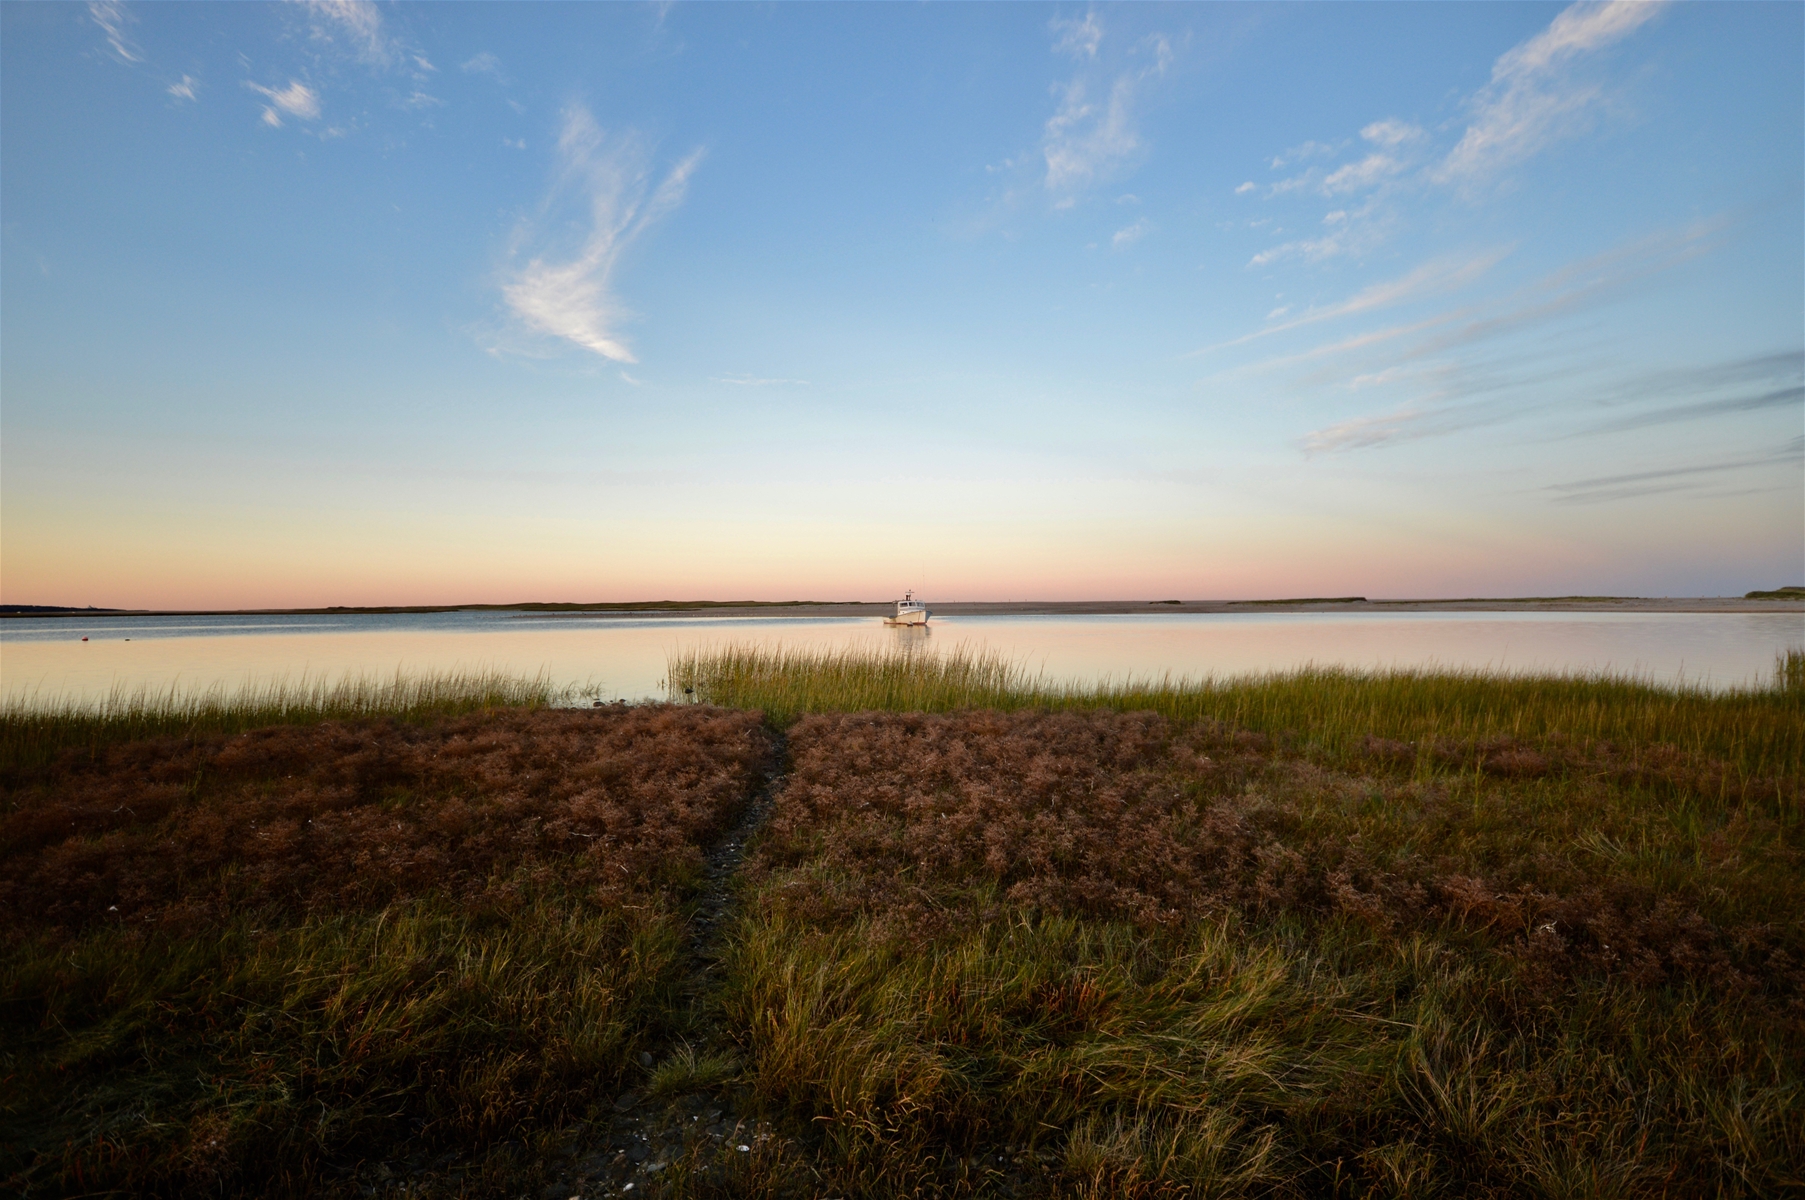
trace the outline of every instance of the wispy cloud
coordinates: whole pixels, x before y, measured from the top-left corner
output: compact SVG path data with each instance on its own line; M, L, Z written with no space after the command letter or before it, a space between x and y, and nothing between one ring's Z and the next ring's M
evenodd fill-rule
M1418 395L1387 412L1352 418L1306 434L1299 442L1307 456L1365 448L1446 435L1500 423L1522 415L1526 408L1521 398L1525 393L1544 395L1551 386L1587 372L1588 366L1567 364L1525 371L1511 363L1475 364L1456 360L1397 365L1357 376L1347 384L1349 390L1413 388Z
M1435 415L1418 406L1411 405L1387 413L1351 418L1308 433L1300 441L1305 454L1311 455L1377 446L1406 437L1426 436L1429 431L1424 423Z
M1337 151L1335 146L1313 140L1306 141L1271 158L1270 165L1273 170L1278 170L1298 162L1333 154Z
M1260 187L1248 182L1235 189L1238 196L1261 190L1267 200L1288 196L1365 197L1333 230L1315 237L1297 238L1253 254L1248 265L1259 269L1292 257L1313 261L1368 253L1391 238L1400 224L1396 200L1427 185L1448 185L1465 194L1560 139L1582 130L1607 91L1584 78L1583 59L1631 34L1658 13L1658 0L1612 0L1606 3L1577 2L1559 14L1545 30L1498 57L1488 82L1466 99L1470 118L1456 146L1444 153L1434 148L1429 130L1395 116L1369 122L1358 131L1367 148L1361 156L1338 165L1315 161L1340 155L1353 142L1308 140L1270 159L1272 170L1296 166L1298 172Z
M1263 267L1288 258L1299 257L1312 261L1369 253L1384 241L1396 219L1390 210L1381 206L1376 197L1370 197L1357 208L1332 210L1324 215L1321 222L1328 230L1316 237L1295 239L1269 248L1253 255L1247 265L1251 268Z
M143 53L129 33L129 26L136 23L136 18L121 0L91 0L88 6L89 16L104 33L110 54L122 62L131 64L143 61Z
M1326 214L1322 222L1334 228L1315 238L1296 239L1261 251L1250 258L1249 267L1262 267L1293 256L1314 260L1366 253L1385 241L1396 219L1392 208L1382 201L1405 180L1419 154L1414 144L1425 136L1419 128L1394 119L1369 124L1361 132L1363 138L1378 148L1337 167L1310 166L1301 173L1267 185L1266 199L1293 193L1307 193L1347 204L1345 197L1364 195L1365 200L1356 207L1339 209ZM1235 189L1238 195L1258 189L1251 181Z
M1050 25L1057 36L1054 47L1055 52L1068 54L1081 59L1094 59L1103 37L1102 26L1094 10L1087 12L1082 19L1067 19L1055 18Z
M266 124L276 127L282 126L282 120L277 110L303 120L315 120L321 115L319 95L312 89L298 81L291 81L287 88L275 89L246 80L245 86L269 99L272 103L263 109L263 119Z
M1080 189L1114 176L1146 149L1136 124L1136 106L1142 87L1165 73L1173 58L1172 46L1162 34L1153 34L1137 43L1124 58L1130 65L1112 72L1099 70L1096 61L1105 33L1094 11L1080 22L1054 21L1055 50L1080 59L1079 73L1056 89L1061 100L1044 126L1041 153L1045 166L1043 181L1046 190L1067 200Z
M528 328L569 342L621 364L637 361L618 328L626 313L612 289L612 277L623 253L646 229L681 204L689 180L703 156L699 149L680 162L654 188L646 152L632 134L609 137L581 105L566 108L557 149L559 169L538 221L521 227L515 233L515 257L540 236L549 218L574 205L582 209L587 229L579 245L562 253L545 249L511 271L501 290L508 308Z
M316 37L330 41L342 39L349 44L357 57L369 64L384 67L392 66L401 49L386 31L380 11L372 0L296 0L314 18L313 30Z
M1725 225L1721 220L1700 221L1684 229L1653 235L1578 261L1546 275L1514 293L1489 311L1461 310L1446 315L1452 327L1416 344L1406 354L1417 359L1511 332L1594 303L1621 297L1635 284L1709 252Z
M1410 324L1374 330L1257 365L1263 370L1317 359L1319 366L1300 383L1348 385L1349 391L1386 383L1429 384L1418 396L1384 413L1351 418L1305 434L1301 444L1307 453L1329 453L1445 435L1559 406L1569 420L1575 412L1570 394L1549 392L1547 384L1587 372L1583 367L1550 368L1532 375L1517 369L1486 373L1464 368L1450 354L1625 295L1635 285L1704 251L1717 225L1706 222L1680 233L1641 240L1571 264L1489 303L1466 306ZM1765 355L1728 364L1628 377L1605 389L1589 388L1602 404L1616 406L1689 396L1689 403L1642 411L1576 433L1600 433L1800 403L1799 389L1772 383L1798 379L1798 355ZM1384 367L1348 375L1347 360L1370 359L1374 350L1384 353ZM1762 378L1771 382L1751 391L1745 384ZM1715 395L1740 383L1734 396Z
M1427 333L1404 349L1390 352L1396 361L1411 361L1505 334L1591 304L1620 297L1634 284L1709 252L1727 223L1715 218L1679 230L1659 233L1571 263L1493 301L1454 308L1414 322L1370 330L1302 351L1255 363L1237 370L1269 370L1311 360L1332 359ZM1260 330L1183 355L1188 358L1245 343L1331 316L1343 316L1349 303L1372 309L1414 293L1403 286L1416 278L1425 289L1433 286L1434 274L1427 264L1401 279L1372 287L1340 305L1308 310L1292 323ZM1476 270L1491 255L1472 260ZM1461 263L1460 258L1436 262ZM1508 250L1494 252L1501 258Z
M1621 432L1667 424L1772 408L1796 408L1805 417L1805 387L1795 386L1771 391L1668 407L1618 419L1595 426L1585 432L1592 434Z
M1119 250L1124 249L1136 243L1148 233L1152 227L1151 223L1145 218L1141 218L1113 234L1111 240L1112 248Z
M1635 376L1599 397L1600 403L1611 406L1645 401L1697 396L1721 389L1742 387L1751 384L1805 383L1805 350L1790 350L1744 357L1717 363L1659 370Z
M1342 317L1375 311L1426 295L1445 293L1459 289L1482 276L1511 252L1511 247L1502 247L1464 256L1439 257L1422 264L1400 277L1370 285L1345 300L1318 308L1312 307L1289 321L1262 329L1191 352L1187 357L1240 345L1290 330Z
M184 74L179 82L171 85L166 89L167 94L180 99L191 101L196 99L195 85L199 82L191 76Z
M1333 236L1310 239L1300 239L1274 246L1255 254L1249 261L1248 267L1262 267L1291 256L1300 255L1314 259L1332 257L1340 252L1343 244Z
M1471 101L1473 116L1460 141L1430 176L1436 181L1468 188L1531 156L1581 127L1585 114L1603 94L1599 86L1573 79L1571 69L1579 59L1625 38L1657 15L1661 6L1648 0L1611 0L1607 3L1577 3L1560 13L1546 30L1502 55L1494 65L1490 82Z
M1353 378L1348 390L1404 384L1427 388L1418 397L1385 413L1352 418L1306 434L1299 443L1307 456L1374 447L1453 434L1507 422L1539 408L1552 407L1552 399L1524 400L1525 395L1545 396L1551 386L1588 372L1586 364L1558 366L1528 372L1468 365L1457 361L1396 366Z
M1394 120L1368 125L1361 133L1383 149L1368 153L1365 157L1330 170L1313 165L1301 173L1269 184L1266 189L1267 198L1298 192L1308 192L1330 197L1374 189L1404 172L1410 164L1397 156L1399 150L1422 136L1422 131ZM1275 168L1297 158L1295 150L1272 160ZM1237 195L1258 189L1251 181L1236 188ZM1333 148L1309 141L1305 146L1318 148L1322 153L1334 153Z
M1602 406L1619 409L1684 398L1685 403L1666 403L1579 430L1576 436L1623 432L1669 424L1778 408L1796 408L1805 418L1805 352L1791 351L1754 356L1700 367L1689 367L1639 375L1627 380L1598 399Z
M465 73L487 75L504 84L508 81L497 56L490 52L483 51L460 64L460 69Z
M1143 146L1132 118L1133 80L1127 76L1118 78L1109 87L1105 98L1093 101L1087 81L1077 78L1064 86L1060 107L1046 122L1043 153L1046 166L1045 185L1052 192L1065 193L1109 175Z
M1798 437L1774 449L1699 463L1598 477L1549 486L1545 491L1556 493L1556 503L1598 503L1674 491L1693 490L1708 484L1711 477L1774 465L1800 463L1805 457L1805 437Z
M1404 164L1387 154L1375 153L1355 163L1349 163L1328 174L1322 181L1321 192L1330 196L1366 190L1403 170Z
M1365 140L1384 147L1397 147L1422 140L1427 134L1421 127L1393 118L1389 118L1368 124L1360 130L1360 136Z

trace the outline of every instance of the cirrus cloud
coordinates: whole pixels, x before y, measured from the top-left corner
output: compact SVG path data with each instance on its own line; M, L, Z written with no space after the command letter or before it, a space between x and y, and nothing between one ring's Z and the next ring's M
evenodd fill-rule
M263 121L275 128L283 125L278 111L303 120L316 120L321 114L320 98L314 90L298 81L291 80L287 88L275 89L247 81L245 87L263 95L272 102L263 109Z
M1611 0L1607 3L1577 3L1560 13L1547 29L1497 58L1490 81L1471 101L1473 117L1459 142L1430 176L1437 182L1468 187L1536 153L1578 128L1587 109L1602 96L1601 87L1573 80L1568 69L1582 57L1624 39L1658 15L1661 6L1651 0Z
M1137 126L1137 106L1146 84L1165 74L1175 54L1166 36L1155 33L1134 44L1126 54L1133 64L1114 72L1112 78L1097 68L1098 53L1106 33L1093 12L1081 22L1055 21L1053 28L1060 35L1054 50L1072 55L1084 65L1069 82L1055 87L1061 102L1044 126L1041 153L1045 166L1043 182L1047 191L1063 197L1062 206L1079 190L1112 177L1142 154L1145 147Z
M128 26L136 22L136 18L120 0L92 0L88 6L90 19L104 32L110 54L122 63L131 64L143 61L143 53L130 34Z
M391 65L400 49L386 31L380 11L371 0L297 0L313 18L313 35L328 42L342 38L349 43L358 58L371 65L385 67Z
M575 104L565 110L557 148L558 167L554 184L536 221L525 223L514 232L514 258L522 257L528 246L540 240L550 218L576 206L588 227L577 246L545 246L512 269L500 290L509 311L531 331L563 340L618 363L638 362L619 328L628 314L613 290L613 277L623 254L649 227L681 205L689 180L704 155L699 148L681 161L653 187L648 154L632 133L611 136L599 127L587 109Z

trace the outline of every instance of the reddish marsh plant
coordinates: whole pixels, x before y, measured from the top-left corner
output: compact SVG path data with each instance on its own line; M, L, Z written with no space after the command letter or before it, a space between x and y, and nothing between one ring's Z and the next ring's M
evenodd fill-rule
M0 915L10 933L218 918L249 906L315 913L364 909L431 892L465 897L513 887L516 876L554 873L559 886L617 898L680 882L700 865L699 848L726 828L768 762L771 748L753 715L708 708L501 711L418 725L387 719L269 728L231 736L165 739L64 754L54 765L14 781L0 823Z
M1789 1185L1805 1146L1796 1098L1805 1087L1799 826L1784 819L1796 778L1745 791L1720 761L1655 745L1532 739L1377 740L1325 753L1305 738L1156 715L1023 709L1009 713L805 715L790 730L793 769L753 865L757 888L733 942L722 1004L744 1041L751 1083L774 1110L800 1115L824 1187L871 1195L979 1192L970 1165L982 1161L993 1186L1036 1195L1413 1194L1433 1185L1476 1196L1607 1190L1623 1195L1762 1194Z
M457 1152L475 1172L466 1181L531 1178L524 1140L582 1116L635 1073L640 1049L670 1032L682 963L683 909L707 846L727 829L771 766L772 745L755 715L699 707L498 711L425 723L378 718L67 749L46 765L11 772L0 825L0 917L7 943L0 965L0 1187L17 1193L306 1194L352 1186L346 1172L366 1156Z

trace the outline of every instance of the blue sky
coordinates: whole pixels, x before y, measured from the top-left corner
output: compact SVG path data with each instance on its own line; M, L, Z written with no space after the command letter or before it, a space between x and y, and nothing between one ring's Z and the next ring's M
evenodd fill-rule
M1798 5L530 5L0 5L0 594L7 603L234 606L679 597L885 598L910 585L947 599L1299 595L1723 594L1805 579L1805 9Z

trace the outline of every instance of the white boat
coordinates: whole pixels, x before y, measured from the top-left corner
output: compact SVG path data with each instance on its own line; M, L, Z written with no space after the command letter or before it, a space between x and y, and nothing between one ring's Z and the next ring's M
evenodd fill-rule
M896 602L896 610L894 615L885 618L885 623L892 625L926 625L932 612L924 604L914 598L911 590L906 592L904 598Z

